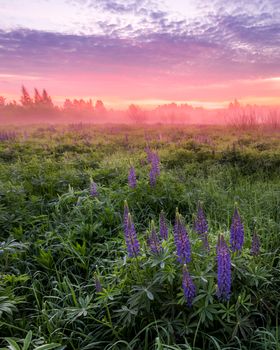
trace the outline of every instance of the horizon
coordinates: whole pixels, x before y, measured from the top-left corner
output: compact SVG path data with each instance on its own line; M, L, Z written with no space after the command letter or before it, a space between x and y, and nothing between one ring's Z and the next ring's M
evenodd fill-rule
M207 103L202 103L199 101L193 101L155 100L148 103L145 101L133 100L127 101L121 105L112 103L111 104L97 97L89 96L64 96L59 98L50 94L43 87L41 91L36 87L29 89L24 85L21 86L21 95L17 95L10 98L0 94L0 98L4 98L4 102L7 108L15 103L19 107L25 107L21 100L23 97L23 88L29 96L31 105L39 103L38 108L41 102L36 100L36 93L39 93L38 97L42 100L42 92L45 90L54 107L64 108L66 102L82 101L83 103L90 102L94 106L95 102L101 101L105 108L109 110L122 111L126 111L131 106L135 106L142 109L144 111L152 111L158 108L168 108L173 106L180 107L189 107L195 110L215 111L226 110L233 108L238 109L243 109L248 107L257 108L264 108L266 109L275 108L276 111L280 108L280 104L274 105L257 104L241 101L235 98L230 101L224 101L220 103L211 102Z
M85 1L75 0L42 0L36 1L2 0L0 32L0 53L2 60L0 71L0 94L9 100L18 99L19 86L25 85L29 91L35 87L41 89L46 88L56 105L61 105L66 98L102 100L110 108L123 109L131 104L137 104L144 108L154 108L158 105L187 103L196 107L202 107L206 109L222 109L236 99L243 105L280 106L280 11L276 0L249 1L244 5L241 0L229 4L222 0L209 1L179 0L152 1L92 0Z

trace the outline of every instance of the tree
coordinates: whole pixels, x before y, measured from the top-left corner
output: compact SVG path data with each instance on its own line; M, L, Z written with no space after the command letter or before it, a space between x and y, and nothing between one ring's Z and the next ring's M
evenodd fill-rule
M102 113L106 112L106 109L103 102L101 100L97 100L95 104L95 110L98 112Z
M28 92L26 88L24 87L26 86L22 86L22 95L20 101L22 105L22 106L27 107L31 107L33 105L33 101Z
M34 102L36 106L40 106L41 105L43 101L42 97L39 92L37 88L35 88L34 91Z
M5 98L2 96L0 96L0 108L4 108L5 106Z
M68 111L72 109L73 108L73 104L71 100L70 99L66 99L64 102L63 107L63 109Z
M54 105L53 104L52 100L50 96L45 89L43 89L42 96L42 102L44 106L51 108L53 108Z
M146 120L146 115L145 111L142 110L139 106L132 104L131 104L128 109L128 115L131 120L136 123L144 123Z

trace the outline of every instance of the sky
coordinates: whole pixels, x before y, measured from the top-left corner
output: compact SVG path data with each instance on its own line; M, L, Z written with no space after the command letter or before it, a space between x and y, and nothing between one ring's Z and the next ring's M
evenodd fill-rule
M66 97L102 99L109 106L121 108L131 103L147 106L153 106L170 102L185 103L212 108L224 107L235 98L244 103L264 105L280 105L280 11L279 0L150 0L0 0L0 94L10 99L18 99L22 83L31 90L35 87L41 89L46 88L56 102L61 103Z

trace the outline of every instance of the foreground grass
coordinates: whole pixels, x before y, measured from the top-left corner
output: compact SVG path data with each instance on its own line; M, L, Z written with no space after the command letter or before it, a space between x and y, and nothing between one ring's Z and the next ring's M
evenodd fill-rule
M3 346L7 346L7 337L11 337L19 344L28 336L31 349L50 343L49 348L90 349L280 349L280 341L278 320L279 288L280 178L280 146L277 132L258 130L239 132L218 128L159 128L133 129L125 127L96 128L79 125L67 127L29 128L24 132L17 130L17 136L0 143L0 223L1 227L0 332ZM232 255L232 294L229 302L221 303L216 297L216 263L215 250L218 234L223 233L228 241L230 224L235 201L237 202L245 227L245 244L242 255ZM196 284L198 293L191 309L186 306L181 287L182 271L176 259L172 229L176 207L181 212L187 225L192 245L192 261L189 268ZM157 223L161 209L165 211L169 226L169 238L160 257L150 254L146 242L151 219ZM128 201L141 244L141 255L136 259L127 259L123 235L123 201ZM201 243L193 229L193 219L199 199L203 202L209 225L210 254L204 254ZM154 189L149 186L149 170L145 150L147 146L158 152L161 162L161 174ZM256 229L261 239L261 254L255 258L250 255L252 229ZM135 167L138 181L136 189L131 190L127 184L127 176L130 165ZM89 190L91 178L97 183L99 196L93 199ZM95 281L97 275L104 290L96 294Z

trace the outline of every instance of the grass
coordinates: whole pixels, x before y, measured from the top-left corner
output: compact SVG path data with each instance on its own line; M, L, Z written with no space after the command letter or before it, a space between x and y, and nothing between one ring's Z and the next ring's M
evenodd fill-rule
M279 133L268 130L237 131L219 127L155 127L135 128L122 126L100 127L73 125L67 127L29 127L25 130L15 128L3 131L4 137L0 144L0 257L1 261L0 294L0 346L15 349L52 349L193 349L280 349L278 316L279 304L279 288L280 178L280 150ZM232 255L232 294L229 302L220 302L216 297L216 246L218 234L223 233L229 242L229 230L235 202L237 202L245 228L245 244L241 255ZM172 229L177 207L184 218L192 245L192 259L189 269L197 288L197 296L191 309L186 304L182 290L182 269L176 258ZM157 225L161 209L166 213L169 229L169 238L160 257L149 253L146 240L152 219ZM128 201L141 245L141 255L136 258L127 258L123 232L123 200ZM209 226L210 255L204 253L199 239L193 228L193 219L200 199L203 203ZM149 170L145 150L147 146L158 152L161 163L161 174L154 189L149 186ZM261 238L261 254L255 258L250 255L251 237L254 227ZM127 184L127 176L131 164L136 168L137 186L133 191ZM90 180L97 182L99 197L93 198L90 194ZM95 283L96 275L100 280L103 290L96 294Z

